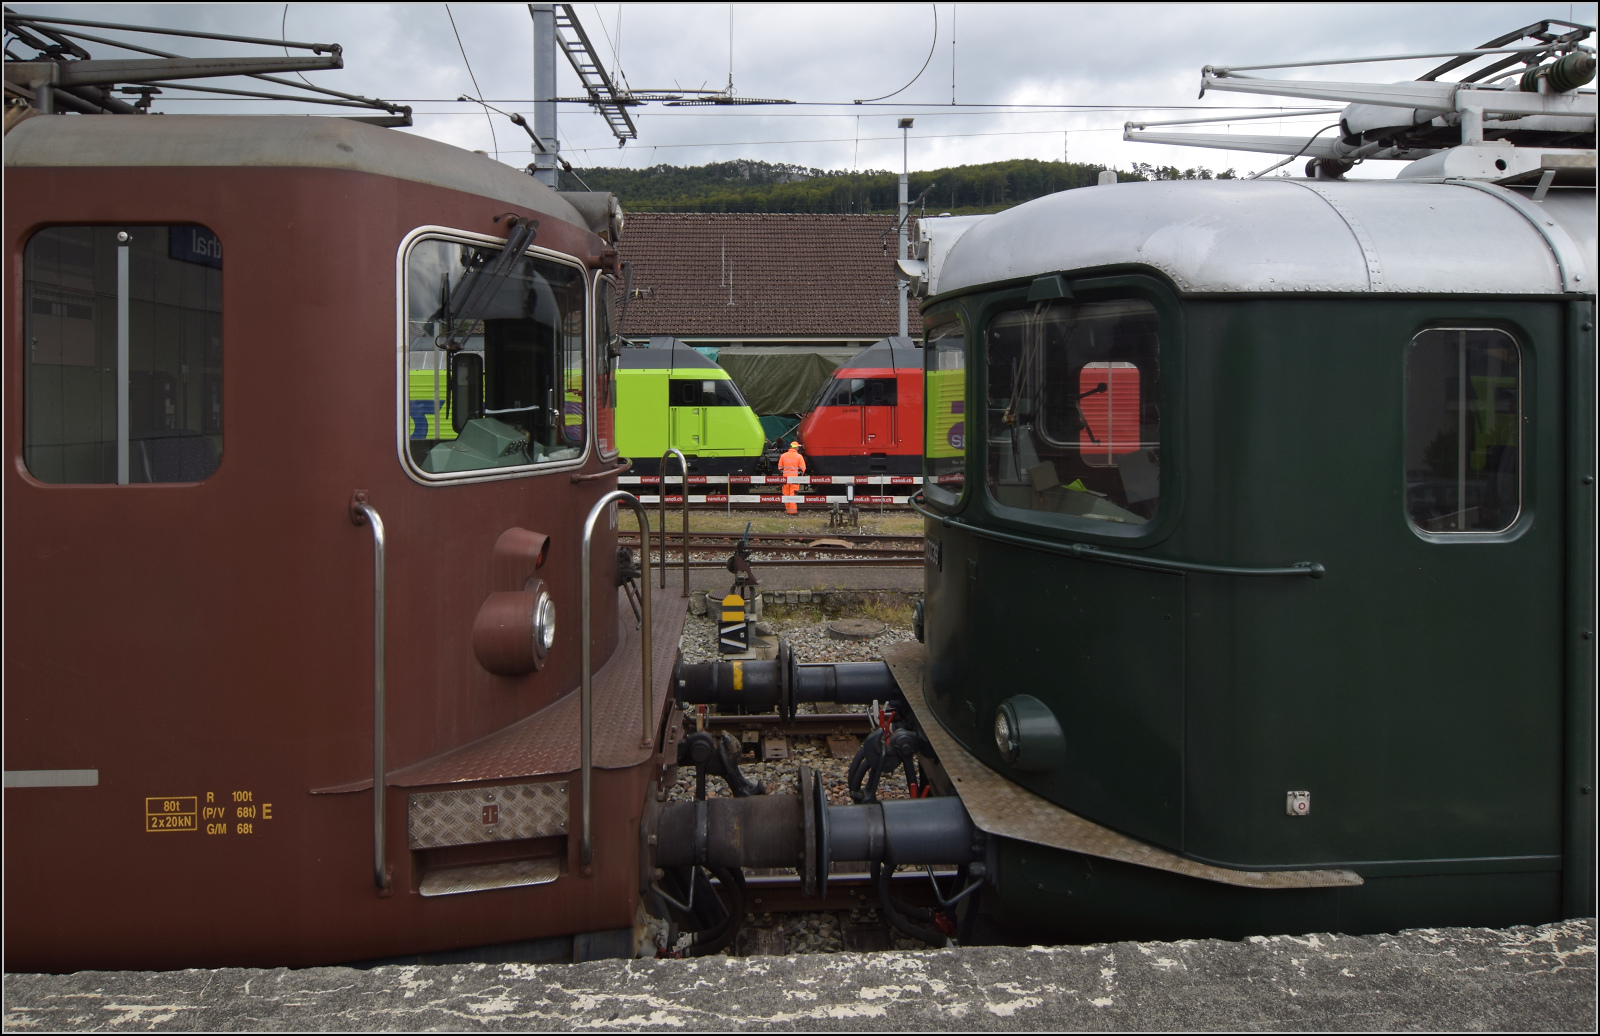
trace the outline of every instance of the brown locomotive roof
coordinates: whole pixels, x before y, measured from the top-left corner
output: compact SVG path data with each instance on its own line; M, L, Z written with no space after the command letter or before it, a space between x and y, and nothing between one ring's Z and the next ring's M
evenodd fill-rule
M31 118L12 129L4 138L4 167L286 167L336 169L375 174L432 184L504 202L582 226L589 225L571 201L519 170L476 153L418 135L363 124L344 118L285 116L116 115L85 117L73 114Z
M706 213L629 213L619 246L620 259L633 262L632 295L622 333L685 336L815 336L879 338L896 332L897 312L894 217L885 215ZM909 314L911 335L920 334L920 318L913 299Z

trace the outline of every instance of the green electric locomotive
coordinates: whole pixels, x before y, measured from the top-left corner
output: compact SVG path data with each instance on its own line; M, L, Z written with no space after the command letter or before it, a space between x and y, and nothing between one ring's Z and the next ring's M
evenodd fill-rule
M1412 84L1286 82L1205 70L1205 87L1347 101L1334 140L1187 136L1175 141L1309 158L1304 178L1116 183L1065 191L988 217L920 220L915 255L900 262L922 302L928 433L924 445L925 587L915 643L884 649L882 663L731 662L678 665L678 698L744 709L819 701L891 703L850 765L850 805L833 804L804 773L790 803L737 798L646 808L658 909L680 904L693 866L796 866L819 897L834 867L870 866L886 918L923 941L1074 942L1541 923L1595 912L1595 178L1592 28L1545 22L1469 51ZM938 907L917 909L895 895L897 867L955 867L933 883ZM1343 175L1367 157L1409 161L1396 180L1347 181ZM899 769L908 798L878 800L879 780Z
M960 432L927 449L924 727L1004 785L983 802L951 783L995 846L987 911L1010 937L1087 939L1528 923L1593 914L1595 277L1594 93L1409 83L1506 113L1504 131L1450 149L1411 142L1413 163L1395 181L1344 181L1337 154L1314 159L1306 179L1125 183L1068 191L987 218L950 246L923 308L928 383L962 380L947 423ZM1528 111L1538 103L1578 115L1556 140Z

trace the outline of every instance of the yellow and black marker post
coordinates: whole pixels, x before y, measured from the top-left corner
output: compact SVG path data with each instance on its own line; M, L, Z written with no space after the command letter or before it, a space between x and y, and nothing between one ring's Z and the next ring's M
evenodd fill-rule
M721 654L741 654L749 651L749 627L746 617L745 600L740 594L730 593L722 601L719 635L719 650Z

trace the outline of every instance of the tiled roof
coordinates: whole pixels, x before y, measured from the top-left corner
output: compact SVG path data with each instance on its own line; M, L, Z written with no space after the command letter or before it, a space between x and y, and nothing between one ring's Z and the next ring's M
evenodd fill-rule
M633 262L633 293L622 332L627 335L816 336L879 338L897 332L897 310L894 217L883 215L703 213L630 213L619 246L620 259ZM920 318L913 298L909 307L910 333L920 335Z

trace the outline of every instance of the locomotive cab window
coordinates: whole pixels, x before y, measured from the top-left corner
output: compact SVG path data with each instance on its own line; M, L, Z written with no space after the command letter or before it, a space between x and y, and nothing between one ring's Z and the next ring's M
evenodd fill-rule
M825 383L819 406L895 406L897 399L897 381L892 378L847 379L841 378Z
M222 453L221 308L222 256L219 238L203 226L54 227L34 234L25 247L23 316L25 340L24 460L30 475L42 482L64 484L190 483L206 479L217 469Z
M1055 513L1108 523L1138 525L1154 518L1159 498L1160 454L1158 317L1153 305L1140 299L1082 303L1044 303L998 314L987 328L987 482L997 504Z
M924 348L925 386L924 493L930 501L953 505L959 501L965 478L966 343L964 327L957 319L927 329Z
M505 263L497 246L426 238L414 244L406 255L407 361L406 433L411 461L425 475L444 475L577 460L584 454L586 431L585 370L585 277L579 267L528 254Z
M1415 336L1408 349L1406 377L1406 508L1409 520L1420 532L1445 534L1501 532L1513 526L1520 512L1520 435L1522 418L1519 347L1505 331L1489 329L1430 329Z
M725 379L675 379L670 381L670 405L690 407L743 407L748 405L732 381Z

